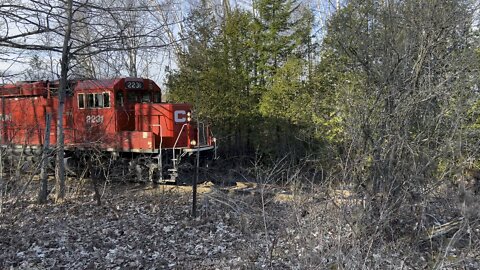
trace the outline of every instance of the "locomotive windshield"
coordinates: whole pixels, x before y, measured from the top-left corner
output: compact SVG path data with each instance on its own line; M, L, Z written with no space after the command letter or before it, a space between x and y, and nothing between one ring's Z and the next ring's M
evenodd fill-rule
M131 92L127 92L127 99L129 103L150 103L151 101L151 95L149 92L141 91L137 91L133 92L133 91Z
M130 103L160 103L161 101L161 97L160 92L155 92L153 93L149 91L127 91L127 102Z

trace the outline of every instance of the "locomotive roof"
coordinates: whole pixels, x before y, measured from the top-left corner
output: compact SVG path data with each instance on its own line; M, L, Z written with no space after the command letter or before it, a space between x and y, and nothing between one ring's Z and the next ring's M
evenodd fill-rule
M22 81L14 84L10 84L0 85L0 96L12 97L19 96L29 96L42 95L47 91L47 87L48 81ZM74 91L80 91L96 89L100 88L107 89L112 89L119 83L124 80L135 81L141 81L148 80L150 79L122 77L124 78L105 79L97 80L70 80L68 84L74 85ZM58 87L59 81L50 81L50 86L54 89Z
M94 88L105 88L110 89L114 88L117 83L124 79L125 78L117 78L115 79L92 80L84 80L76 81L77 83L75 87L74 86L75 91L80 90L88 90Z
M80 80L74 81L76 84L74 88L75 91L78 91L96 89L100 88L107 89L113 89L118 84L123 81L136 81L140 82L149 81L158 87L152 80L144 78L143 78L122 77L122 78L107 79L95 80Z

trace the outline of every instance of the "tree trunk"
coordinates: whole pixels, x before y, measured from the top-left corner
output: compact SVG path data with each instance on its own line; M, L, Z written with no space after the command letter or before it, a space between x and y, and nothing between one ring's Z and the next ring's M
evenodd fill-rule
M46 203L47 199L48 191L47 192L48 186L48 178L47 169L48 161L50 153L49 148L50 141L51 123L51 113L47 111L46 118L46 126L45 133L44 146L42 156L42 161L40 177L41 177L41 185L40 190L38 196L38 203L42 204Z
M3 209L3 204L4 192L5 186L4 188L3 169L3 149L4 148L0 147L0 214L2 213ZM3 136L5 128L4 121L0 126L0 143L3 143ZM5 100L2 96L1 100L2 102L2 115L5 115L4 111L5 109Z
M57 114L57 158L56 162L57 166L56 173L56 201L61 202L65 197L66 190L65 183L66 174L65 176L64 155L64 137L63 118L65 99L66 90L68 83L67 79L69 66L69 61L70 47L69 45L72 28L73 14L72 5L73 7L73 0L66 0L67 7L66 5L67 20L62 52L60 85L58 94L59 102Z

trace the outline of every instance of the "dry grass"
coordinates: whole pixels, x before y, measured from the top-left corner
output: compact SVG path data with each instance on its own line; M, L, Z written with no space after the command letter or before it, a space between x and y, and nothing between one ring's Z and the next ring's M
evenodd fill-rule
M423 204L414 206L421 208L422 218L418 220L412 205L405 204L395 214L384 212L376 219L372 219L369 203L363 196L346 186L333 189L327 186L317 185L307 188L297 184L282 187L274 184L241 182L234 186L227 187L206 183L199 186L199 218L190 218L192 188L188 186L163 186L116 184L102 187L102 206L96 207L89 184L71 190L70 196L64 204L39 206L34 203L34 184L22 197L17 205L13 205L14 200L6 200L0 223L0 230L3 237L0 243L0 268L13 267L23 269L63 266L77 269L93 266L99 268L152 267L186 269L255 269L259 268L276 269L479 269L479 223L474 215L465 215L467 206L453 196L447 196L448 189L444 189L423 200ZM431 232L437 228L435 237ZM74 235L72 239L64 235ZM59 250L60 244L66 248ZM119 233L119 228L126 233Z

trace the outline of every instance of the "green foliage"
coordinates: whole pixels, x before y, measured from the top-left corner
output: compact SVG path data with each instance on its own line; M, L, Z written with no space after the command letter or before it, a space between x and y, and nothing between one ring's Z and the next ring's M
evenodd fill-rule
M263 116L285 119L294 124L304 124L312 119L311 96L302 81L303 64L301 59L289 59L282 67L278 69L272 80L273 80L272 87L262 97L259 109Z
M167 84L170 100L195 103L197 112L202 118L210 118L220 133L219 137L224 139L223 146L235 152L242 148L241 155L259 151L266 153L285 153L285 149L298 147L298 143L292 143L295 133L287 134L288 132L307 128L311 131L313 108L312 100L314 89L310 88L306 75L306 62L303 57L310 42L309 37L312 17L310 12L292 1L276 1L264 0L257 2L258 18L246 11L234 10L225 14L224 21L217 21L212 12L205 5L193 11L189 20L189 32L186 51L180 57L179 70L170 73ZM315 137L314 132L304 132L306 136ZM276 138L276 143L272 145L272 138ZM310 106L310 110L305 110L305 105ZM304 142L299 142L301 149Z
M371 193L384 192L396 198L403 192L414 190L438 177L448 175L440 172L453 171L468 153L463 145L469 141L462 127L466 119L468 106L474 98L473 91L477 75L472 47L474 43L471 33L472 16L468 1L443 1L439 0L423 1L369 1L353 0L331 19L324 45L338 63L333 70L344 70L345 74L324 73L327 77L352 82L335 85L339 115L342 119L346 146L349 150L350 178L369 182ZM324 80L328 90L328 80Z
M310 35L313 17L310 11L294 1L288 0L262 0L255 3L258 11L258 17L254 18L253 27L254 39L256 58L256 75L257 83L261 86L271 85L271 81L278 68L285 64L290 57L295 56L298 58L302 58L306 52L306 48L310 42Z
M326 49L322 54L320 62L316 67L310 83L312 88L316 90L312 98L314 112L312 121L317 128L317 137L326 139L328 142L337 144L342 143L345 137L344 131L345 119L349 117L353 112L350 111L351 108L347 101L358 99L355 95L362 90L362 81L363 77L360 72L349 70L349 58L336 54L332 49Z

